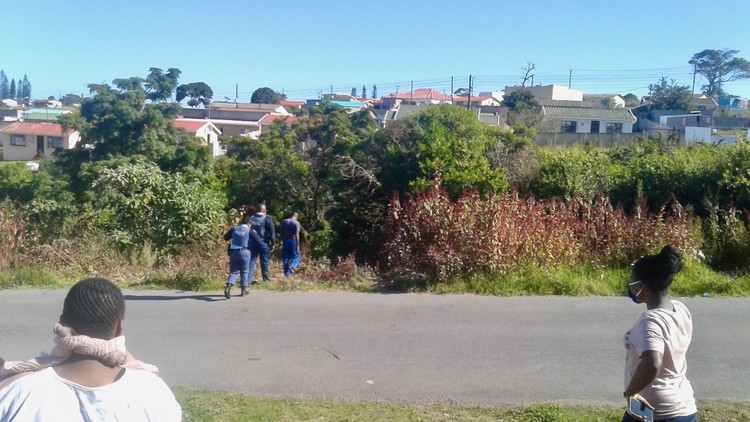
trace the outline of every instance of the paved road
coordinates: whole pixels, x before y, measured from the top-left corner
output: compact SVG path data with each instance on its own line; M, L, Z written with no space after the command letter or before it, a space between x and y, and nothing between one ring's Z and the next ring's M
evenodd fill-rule
M621 335L632 325L643 308L623 297L609 298L439 296L416 294L379 295L336 292L292 293L252 291L249 297L224 300L219 293L127 292L126 332L129 349L142 360L157 364L169 385L209 390L227 390L269 397L298 397L418 403L443 402L479 405L521 405L539 402L582 404L620 404L624 359ZM694 315L694 338L689 354L689 374L698 398L750 401L750 299L683 299ZM51 349L51 329L61 310L65 291L55 290L0 291L0 356L9 359L25 358Z

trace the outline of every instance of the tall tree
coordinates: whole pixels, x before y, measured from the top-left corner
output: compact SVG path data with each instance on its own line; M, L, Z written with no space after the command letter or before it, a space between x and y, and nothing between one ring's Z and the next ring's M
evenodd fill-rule
M22 82L22 96L25 102L26 101L31 99L31 85L28 79L26 74L25 73Z
M351 95L352 97L356 97L357 95L357 89L356 87L352 87L351 90Z
M268 87L261 87L254 91L251 97L251 102L254 103L277 104L282 100L286 98L285 94L281 94Z
M367 93L365 85L362 86L361 98L367 98Z
M4 99L9 98L9 82L6 75L4 71L0 70L0 99Z
M201 104L207 107L210 103L213 96L213 92L209 85L203 82L195 82L181 85L176 88L176 101L180 102L187 97L191 97L187 104L191 107L196 107Z
M80 96L75 94L69 93L61 97L60 100L64 106L71 106L75 104L79 104L82 102L83 98Z
M177 85L181 72L178 68L169 68L166 74L164 74L162 69L154 67L149 69L149 74L146 78L144 85L148 99L154 102L165 102L170 98Z
M750 62L744 59L735 56L740 50L713 50L707 49L695 54L689 62L693 66L696 73L701 75L706 78L707 83L701 87L706 95L713 97L717 97L726 95L722 87L723 83L750 78Z
M374 84L372 88L372 99L377 99L377 88L375 84Z
M539 105L535 99L531 89L523 89L517 90L503 96L503 103L509 110L514 111L525 109L531 109Z
M666 77L662 77L658 83L649 85L649 94L651 101L651 108L657 110L689 110L693 108L692 97L690 87L677 85L675 80L667 81Z
M15 79L12 79L10 85L9 90L9 94L8 98L12 99L16 99L17 98L16 91L16 84Z

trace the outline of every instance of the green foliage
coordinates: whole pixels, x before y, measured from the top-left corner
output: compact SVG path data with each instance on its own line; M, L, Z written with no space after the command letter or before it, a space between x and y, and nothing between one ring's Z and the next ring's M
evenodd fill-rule
M519 111L525 109L532 109L539 106L539 105L530 89L519 89L503 96L503 104L511 111Z
M579 147L572 147L559 150L543 150L538 153L539 169L538 176L531 186L528 194L532 194L538 198L546 198L559 197L570 198L577 195L585 199L591 199L597 196L609 194L613 188L623 182L625 176L623 167L613 164L606 151L596 149Z
M691 110L693 107L693 101L690 87L685 85L677 85L675 80L668 81L664 76L655 84L649 84L649 95L651 103L651 109L658 110Z
M694 66L695 72L703 76L707 82L702 88L705 94L712 97L718 97L727 95L722 88L722 84L731 81L750 78L750 62L744 59L734 56L740 51L736 50L715 50L707 49L693 55L688 63Z
M94 211L98 213L98 224L109 233L113 242L124 246L137 248L149 244L160 251L170 250L179 245L198 243L214 242L225 220L225 215L222 210L224 205L220 195L195 181L187 181L182 176L166 173L149 164L126 164L111 168L105 168L92 185L94 197L92 203Z
M508 187L504 170L492 167L487 155L496 141L488 135L487 127L477 120L473 114L463 109L448 105L427 108L413 117L419 132L414 151L418 158L419 176L409 184L415 192L426 192L432 185L435 176L439 174L446 189L454 199L466 191L476 188L482 193L505 191Z
M188 106L195 107L202 104L204 107L208 107L213 96L213 92L209 85L203 82L192 82L194 83L185 84L177 86L175 101L180 102L187 97L189 97Z
M287 97L283 94L279 93L268 87L260 87L254 91L251 97L251 103L278 104L282 100L283 100Z

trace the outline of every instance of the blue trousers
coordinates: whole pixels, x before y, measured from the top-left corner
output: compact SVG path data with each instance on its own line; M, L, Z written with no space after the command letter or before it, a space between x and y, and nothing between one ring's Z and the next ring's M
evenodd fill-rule
M255 267L258 259L260 256L260 263L263 281L270 281L269 266L270 253L270 249L269 245L265 243L261 243L259 249L253 248L251 255L249 266L249 279L252 283L254 276Z
M697 422L698 420L697 413L691 415L671 418L665 419L655 419L656 422ZM626 412L623 417L622 422L636 422L637 420L631 416Z
M241 250L233 250L229 256L230 272L227 280L227 284L234 285L238 277L240 278L240 285L244 287L248 286L249 274L249 265L251 256L251 252L245 248Z
M284 271L284 276L288 277L293 274L294 270L299 266L300 258L300 254L297 250L297 243L295 239L287 239L283 241L282 248L282 252Z

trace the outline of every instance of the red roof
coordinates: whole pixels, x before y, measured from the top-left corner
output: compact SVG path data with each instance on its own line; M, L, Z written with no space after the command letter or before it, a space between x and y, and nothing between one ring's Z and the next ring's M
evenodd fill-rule
M183 129L188 132L196 132L203 127L209 123L208 121L189 121L177 119L174 123L175 127L180 128L178 129Z
M301 101L284 100L280 100L280 105L285 106L301 106L305 103Z
M269 124L274 122L278 120L284 119L284 122L291 125L301 119L302 117L295 116L291 115L278 115L268 114L261 119L258 123L263 124Z
M52 123L40 123L16 122L0 130L1 133L20 134L56 136L63 136L62 127L60 124ZM71 134L76 131L70 130L65 135Z

